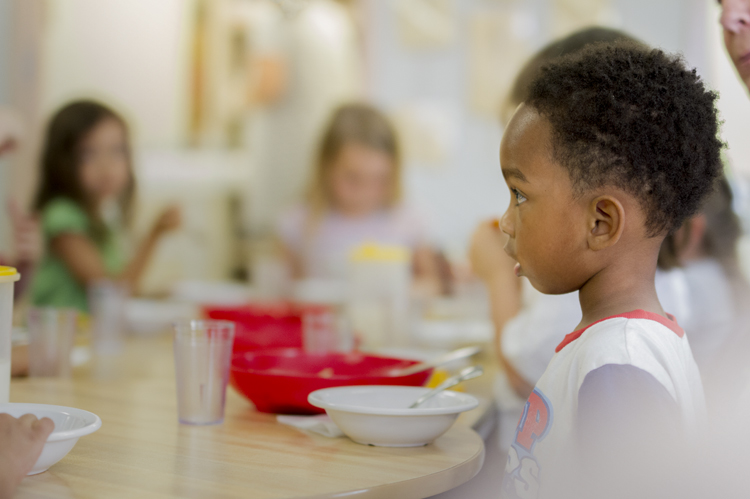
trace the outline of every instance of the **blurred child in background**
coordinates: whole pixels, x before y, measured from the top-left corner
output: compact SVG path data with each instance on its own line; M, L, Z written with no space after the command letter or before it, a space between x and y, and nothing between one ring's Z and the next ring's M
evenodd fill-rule
M37 220L23 211L6 188L6 195L10 196L7 202L7 208L10 219L12 240L13 255L1 255L0 262L4 265L10 265L18 268L21 278L14 288L16 296L20 296L27 285L34 265L41 258L43 247L40 228ZM0 109L0 158L14 151L22 140L22 125L20 119L10 110Z
M412 251L415 279L428 283L437 282L438 265L435 253L430 248L430 239L427 225L421 216L401 203L401 160L399 143L394 128L386 117L375 108L362 104L347 104L336 110L327 125L320 141L306 201L286 214L278 223L278 232L286 259L295 278L341 279L345 277L348 259L352 250L364 243L373 243L406 247Z
M8 213L10 217L13 253L12 257L8 255L0 255L0 265L8 265L16 267L22 278L14 285L14 294L17 301L24 293L32 275L35 264L41 257L43 250L41 232L38 221L33 217L23 212L12 196L7 203ZM12 111L5 109L0 109L0 159L15 151L22 139L22 127L20 119ZM28 345L17 345L12 347L12 357L11 374L15 376L25 374L28 368ZM11 195L7 187L5 195Z
M29 413L16 419L7 414L0 414L0 498L12 497L15 490L36 462L49 435L54 429L54 423L48 418L38 419ZM7 263L17 266L22 274L28 274L32 265L41 255L41 238L36 220L22 213L12 199L8 204L12 225L15 250L15 261ZM19 122L11 112L0 109L0 157L13 151L17 146L21 136ZM12 357L13 361L12 375L26 371L26 346L13 348ZM20 280L15 287L17 293L22 288Z
M133 174L130 142L126 123L117 113L101 104L90 101L78 101L67 105L56 113L49 124L41 157L41 179L35 203L41 221L46 251L32 282L31 299L34 306L71 307L84 311L88 310L86 288L99 280L114 280L135 288L160 238L180 224L179 212L174 208L166 209L154 224L132 259L127 260L124 249L125 224L134 192L135 182Z
M686 222L679 230L667 237L662 246L659 261L661 268L670 269L683 281L683 291L688 305L679 321L689 336L691 346L705 382L713 379L717 364L722 363L727 351L736 348L736 334L743 330L738 321L742 311L742 305L748 297L748 285L741 272L737 254L737 244L742 232L739 219L732 207L732 191L725 177L718 180L714 192L704 205L700 213Z

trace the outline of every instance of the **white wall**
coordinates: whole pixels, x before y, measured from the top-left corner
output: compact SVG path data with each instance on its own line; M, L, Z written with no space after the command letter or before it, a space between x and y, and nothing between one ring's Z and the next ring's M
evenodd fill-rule
M467 107L469 82L466 74L469 36L467 21L472 12L484 2L471 0L453 3L457 11L454 27L457 31L454 41L444 47L425 49L408 49L401 44L392 1L370 0L366 2L365 20L368 30L367 40L368 92L370 98L388 112L396 113L411 103L422 106L434 107L450 121L455 134L448 148L446 161L440 165L405 164L406 201L414 204L430 216L437 242L454 257L465 253L467 242L474 227L481 219L501 214L508 202L509 196L500 171L498 155L501 132L498 121L492 117L484 117L473 114Z
M368 93L375 103L392 112L410 101L440 103L454 122L458 137L451 156L440 168L427 168L414 164L408 165L406 177L409 199L432 213L438 241L453 254L460 255L464 250L473 227L482 218L501 214L506 207L508 196L500 171L497 153L502 131L495 119L474 114L466 104L470 83L467 69L469 54L469 18L480 9L508 8L532 28L537 28L527 42L533 50L550 41L556 28L552 7L565 3L558 0L508 1L499 3L476 0L455 0L457 36L454 43L441 48L422 50L406 49L399 40L398 26L393 13L393 1L364 0L367 26ZM653 46L684 54L689 64L697 68L710 84L721 93L720 110L726 122L723 129L725 140L729 141L731 158L739 169L750 172L750 142L744 138L750 124L750 101L737 81L720 45L717 8L710 0L609 0L600 0L602 5L609 6L603 21L632 34Z
M136 139L144 146L175 146L183 144L188 120L189 44L190 15L194 2L186 0L50 0L44 54L42 95L43 109L49 113L70 99L84 97L96 97L114 105L124 112L134 128Z
M10 102L10 56L12 31L11 28L11 0L0 0L0 108L9 106ZM8 174L9 164L8 160L0 159L0 207L6 206L6 193L8 182L10 175ZM3 209L0 217L0 252L7 252L9 248L8 234L9 224Z
M11 0L0 0L0 105L8 103L10 89L9 88L10 82L9 73L10 58L11 24Z

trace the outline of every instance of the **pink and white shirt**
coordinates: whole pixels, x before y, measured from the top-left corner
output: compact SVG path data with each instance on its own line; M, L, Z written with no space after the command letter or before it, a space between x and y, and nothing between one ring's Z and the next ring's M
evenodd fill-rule
M310 210L303 206L298 206L285 214L277 225L277 232L282 241L300 260L303 266L304 277L309 278L336 279L345 277L348 259L352 250L365 243L402 246L412 250L430 244L428 224L423 216L417 211L405 206L399 206L391 209L378 211L362 217L348 217L333 211L325 213L319 220L312 220Z

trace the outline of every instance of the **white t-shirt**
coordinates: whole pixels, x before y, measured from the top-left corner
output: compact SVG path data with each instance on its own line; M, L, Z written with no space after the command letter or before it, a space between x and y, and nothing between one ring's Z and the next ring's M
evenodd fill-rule
M629 366L645 374L658 388L663 387L676 404L686 429L695 428L705 417L705 403L700 376L684 332L676 323L653 313L635 311L598 322L586 328L569 334L558 346L555 354L526 403L510 449L503 485L503 497L550 497L551 492L544 492L544 474L565 462L570 456L571 440L576 434L579 404L579 391L590 372L609 366Z
M328 212L319 220L311 222L309 210L304 206L298 206L285 214L277 225L277 230L282 242L302 261L304 278L341 279L345 278L348 259L352 250L364 243L372 243L403 246L413 250L429 243L428 226L423 216L413 209L403 206L381 211L362 217L348 217L335 212Z
M563 337L575 329L581 319L581 312L578 292L569 293L564 295L547 295L539 292L529 285L524 288L523 309L505 325L501 338L504 356L527 381L532 384L539 379L546 369L557 345ZM664 310L678 318L679 323L691 336L691 344L695 350L690 329L684 325L692 316L689 304L688 285L681 268L666 272L657 270L655 281L657 294Z
M578 292L561 295L548 295L540 293L524 280L523 310L506 324L501 338L504 356L523 377L531 384L535 383L545 371L554 353L555 348L564 336L574 330L581 320L581 312ZM675 316L691 338L691 346L695 349L692 338L694 333L684 325L683 317L692 328L693 313L690 304L690 295L684 269L675 269L668 271L656 270L655 285L663 309ZM500 417L499 444L502 449L507 449L512 442L515 426L522 412L525 400L517 396L502 371L495 380L495 393Z

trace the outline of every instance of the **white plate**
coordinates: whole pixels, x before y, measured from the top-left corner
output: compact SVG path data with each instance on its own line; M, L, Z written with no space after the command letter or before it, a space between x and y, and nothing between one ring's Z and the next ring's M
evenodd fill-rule
M429 390L429 388L396 386L353 386L329 388L312 392L308 398L310 404L324 409L341 430L355 442L369 445L395 447L406 447L427 445L450 429L460 413L471 410L478 406L478 400L471 395L450 391L442 392L417 409L409 409L408 406Z
M40 456L29 475L33 475L43 472L66 456L75 445L80 437L93 433L101 427L101 419L93 413L79 409L68 407L40 404L12 403L0 404L0 413L6 413L17 418L25 414L32 414L39 418L48 417L55 423L55 429L49 436Z

